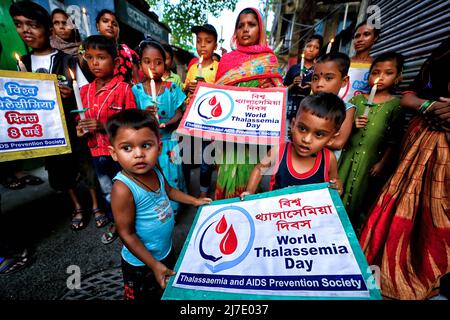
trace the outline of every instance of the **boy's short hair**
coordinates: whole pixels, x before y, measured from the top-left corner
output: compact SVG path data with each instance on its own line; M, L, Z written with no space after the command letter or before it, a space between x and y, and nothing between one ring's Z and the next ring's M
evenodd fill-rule
M9 15L13 18L17 16L23 16L29 19L36 21L44 27L47 32L49 32L51 27L52 22L50 16L48 12L45 8L38 4L30 1L20 1L18 2L12 3L9 9Z
M83 42L83 46L84 50L93 49L103 50L107 52L112 57L113 61L118 55L117 47L115 43L110 39L102 35L94 35L87 37Z
M126 109L122 111L109 117L106 124L106 129L110 143L112 144L120 128L131 128L137 130L144 128L149 128L153 133L154 131L156 137L160 140L159 126L157 121L155 117L147 111L138 109Z
M370 67L369 73L370 72L371 72L376 63L390 61L395 61L396 63L397 70L398 74L401 74L403 70L404 62L404 56L401 54L393 51L389 51L381 54L374 59Z
M348 55L341 52L332 52L321 56L317 59L317 63L321 63L331 61L335 62L337 64L338 68L341 73L342 77L344 77L348 75L348 73L350 65L350 59Z
M312 41L313 40L317 40L319 43L319 49L322 48L323 44L323 37L319 34L314 34L311 36L305 41L305 45Z
M216 57L216 58L219 63L221 59L221 55L217 53L215 53L214 51L213 56Z
M204 32L212 35L215 37L215 41L217 42L218 36L217 32L215 28L215 27L210 24L206 24L199 26L195 26L191 28L191 32L195 33L197 36L199 32Z
M316 116L320 118L330 119L330 120L334 121L336 130L339 130L346 116L346 110L345 103L336 94L322 92L315 95L311 95L306 97L301 101L296 117L297 119L299 116L301 111L307 111Z

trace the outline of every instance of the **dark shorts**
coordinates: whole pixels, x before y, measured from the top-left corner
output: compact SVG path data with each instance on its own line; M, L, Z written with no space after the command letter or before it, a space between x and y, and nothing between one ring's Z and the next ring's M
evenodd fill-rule
M162 296L163 291L157 282L151 269L146 266L133 266L122 259L122 270L124 282L124 300L160 300ZM173 247L168 256L161 261L166 267L173 270L176 262L176 256Z

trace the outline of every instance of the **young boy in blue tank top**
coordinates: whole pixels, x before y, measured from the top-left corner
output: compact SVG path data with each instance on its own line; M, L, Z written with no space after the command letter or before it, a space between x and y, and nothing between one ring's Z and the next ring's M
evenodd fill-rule
M159 299L168 281L169 277L175 274L173 270L176 260L172 243L172 235L174 227L174 215L169 200L173 200L191 205L198 206L210 203L212 199L206 198L197 199L171 187L163 175L157 163L162 149L162 145L157 122L151 114L142 110L128 109L109 118L106 127L111 144L110 151L112 158L120 164L123 170L116 175L111 194L111 205L119 235L124 245L122 252L122 267L124 282L124 296L125 300L134 299Z
M291 124L292 141L279 147L273 147L262 161L256 165L251 174L245 191L241 195L242 201L246 195L255 193L264 175L273 173L269 189L274 190L296 185L301 185L325 182L330 182L330 187L338 190L340 195L342 191L342 184L339 178L337 168L337 161L334 153L329 151L326 146L332 144L334 140L339 134L339 130L345 118L345 103L337 96L330 93L320 93L313 96L307 96L302 101L296 115Z

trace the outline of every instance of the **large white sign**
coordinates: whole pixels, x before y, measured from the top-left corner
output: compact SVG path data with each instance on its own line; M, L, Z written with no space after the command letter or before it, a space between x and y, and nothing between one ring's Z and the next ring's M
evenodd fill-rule
M3 161L31 157L36 157L70 152L70 143L68 139L59 92L56 85L56 77L48 74L37 74L7 71L0 71L0 156Z
M255 295L268 299L272 297L323 298L349 298L368 299L379 298L379 292L369 280L368 266L336 191L330 189L324 184L288 188L254 196L251 200L220 203L202 207L187 241L172 284L175 293L169 289L166 298L174 298L178 294L185 300L187 291L178 291L174 288L201 290L211 294L203 293L197 297L222 298L224 293Z
M177 133L218 140L257 144L279 144L280 138L284 138L285 124L286 88L270 88L266 89L254 88L245 88L229 86L219 86L208 84L202 82L197 88L177 131Z

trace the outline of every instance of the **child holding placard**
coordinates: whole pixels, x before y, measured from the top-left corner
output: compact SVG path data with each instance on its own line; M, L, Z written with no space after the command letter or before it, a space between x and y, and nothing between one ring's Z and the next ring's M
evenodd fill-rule
M376 93L372 105L367 107L368 94L359 94L349 101L356 106L354 125L352 134L339 161L339 174L344 184L343 201L354 227L359 227L361 215L372 204L368 202L369 185L376 183L372 178L381 176L392 152L392 146L397 140L395 126L396 121L400 120L401 112L400 105L400 99L392 95L390 91L400 80L403 67L403 55L393 52L388 52L380 55L373 62L370 69L369 83L372 88L377 78ZM367 116L363 115L366 107L370 110ZM372 190L371 194L378 193Z
M159 131L159 124L150 113L140 110L126 110L111 117L108 121L106 128L111 143L110 152L113 159L118 162L123 169L116 175L111 195L113 211L119 234L124 244L121 255L126 300L136 300L160 298L162 289L166 287L169 277L175 274L173 270L176 260L175 254L172 243L172 235L174 227L174 213L170 204L169 199L191 205L198 206L210 203L212 199L206 198L197 199L171 187L162 173L157 163L162 150L161 135Z
M270 184L270 189L275 190L291 186L318 183L329 181L331 187L337 189L340 194L343 189L337 171L337 161L334 153L325 147L333 142L345 117L345 109L344 102L336 95L329 93L321 93L314 96L305 97L300 104L296 117L292 121L292 141L278 148L273 147L268 154L252 171L245 191L240 196L242 200L246 195L255 193L264 175L269 174L275 163L275 166Z

